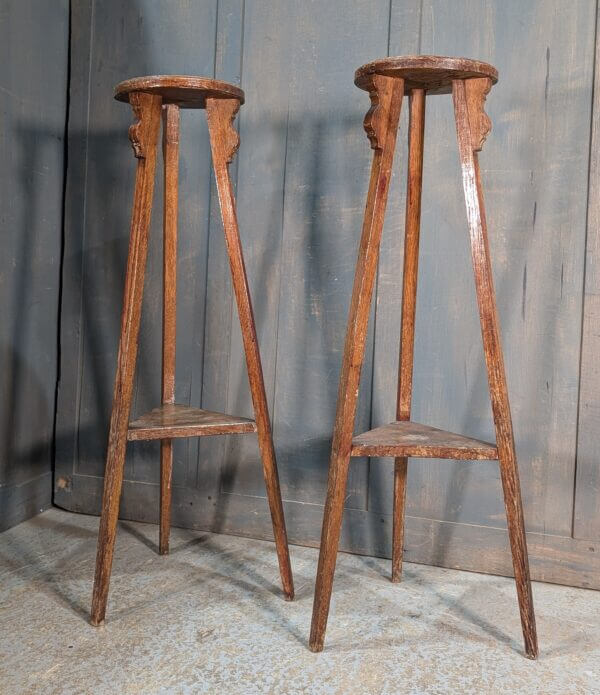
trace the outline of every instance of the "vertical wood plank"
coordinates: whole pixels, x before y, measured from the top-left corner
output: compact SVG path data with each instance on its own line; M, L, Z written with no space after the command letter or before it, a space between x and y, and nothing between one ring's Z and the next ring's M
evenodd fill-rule
M193 383L192 402L200 402L203 408L219 412L228 412L228 391L233 303L231 276L227 256L217 192L214 183L214 177L211 172L210 213L205 306L203 370L201 383ZM242 50L244 23L244 0L219 0L218 7L214 77L237 85L241 85L243 62ZM226 437L201 438L197 443L189 442L189 467L195 466L196 481L203 491L206 504L217 514L221 480L221 468L228 442ZM230 175L235 189L237 179L239 156L229 164ZM233 126L239 129L239 123L244 120L245 105L238 114Z
M482 337L495 430L504 499L526 655L532 659L537 658L538 649L520 485L505 372L490 254L482 183L478 155L491 123L483 110L483 102L491 84L490 79L454 80L452 87L458 142L473 267ZM473 126L483 119L487 122L483 132Z
M293 58L287 63L295 68L286 78L289 96L287 153L285 175L284 237L281 264L282 277L279 316L274 429L285 499L323 504L325 493L343 345L369 176L371 152L361 124L369 104L368 97L353 85L353 74L358 65L386 52L388 1L353 1L342 14L334 3L296 4L294 26L299 30L287 44ZM373 321L370 322L356 421L357 431L368 427L371 395ZM345 501L346 508L366 509L368 467L364 459L351 462ZM348 55L351 35L351 58L339 58Z
M407 138L409 111L408 107L404 112L398 133L397 148L382 240L377 280L371 411L371 427L394 420L396 413L396 391L392 385L397 380L398 366L398 347L400 340L402 293L402 270L404 262L404 238L406 195L406 176L408 155ZM421 0L405 2L392 0L390 8L389 44L388 55L416 54L420 51ZM379 511L393 512L394 470L390 460L372 457L369 464L368 509L374 513L370 531L374 536L381 533L375 519Z
M150 224L152 211L158 138L160 129L162 96L143 93L134 93L129 96L134 118L134 126L129 128L129 135L137 160L134 198L132 208L129 244L121 320L116 373L109 431L102 508L99 530L91 615L91 624L97 626L104 620L113 556L123 477L134 380L138 355L138 343Z
M579 407L575 501L573 533L574 538L600 539L600 101L600 44L598 40L599 14L596 20L596 36L595 79L594 83L587 212L587 237L585 253L585 272L583 306L583 333L582 337L579 394Z
M89 475L102 475L111 395L110 383L115 370L119 307L127 244L127 219L131 205L133 175L127 145L128 114L112 97L113 86L124 77L156 73L212 73L214 68L214 39L217 2L165 5L144 2L120 3L114 0L96 4L90 19L90 63L84 79L74 85L71 105L89 104L90 117L85 135L88 145L83 167L87 173L86 190L80 189L83 179L72 179L73 195L85 198L86 224L73 220L73 234L86 238L79 260L82 276L76 315L64 319L79 324L80 356L67 343L64 354L66 366L79 361L81 372L73 400L78 403L78 431L76 471ZM203 316L210 189L210 159L206 125L198 114L190 113L182 117L179 264L179 279L183 290L178 299L179 331L176 394L183 403L191 400L192 385L202 379ZM162 257L160 225L162 203L158 200L150 240L148 272L140 336L140 358L134 399L134 413L146 410L160 402L160 322ZM126 475L130 479L159 483L159 444L130 446ZM178 443L175 447L174 484L187 484L187 447ZM175 34L191 50L181 52L171 40ZM86 40L83 34L73 42ZM200 325L199 333L192 328Z
M58 391L55 436L55 464L54 503L68 509L72 508L73 475L78 455L78 435L80 427L80 381L82 370L81 352L83 344L81 335L82 321L81 303L83 274L82 269L82 260L86 237L84 232L86 223L87 155L89 144L89 101L82 96L87 95L91 54L93 0L88 0L72 4L71 10L69 122L68 137L69 164L66 179L64 227L64 245L60 337L61 353L59 366L61 375Z
M288 74L285 69L289 65L290 36L293 32L295 5L259 2L245 4L244 24L242 88L250 87L239 121L240 143L237 178L237 208L241 239L254 311L269 410L273 418L273 397L275 385L275 362L279 298L284 171L286 151ZM256 437L229 437L223 452L220 484L222 493L219 513L227 506L227 493L265 496L262 468ZM227 413L252 417L252 405L249 389L241 333L235 307L232 314L229 357L226 372ZM265 67L269 65L278 67L265 78Z
M270 508L284 594L289 601L294 597L293 582L278 474L258 343L253 310L239 233L233 187L228 167L239 146L239 137L231 123L240 106L239 99L206 99L206 109L215 177L236 303L243 341L247 374L249 380L259 448L261 453L266 490Z
M0 383L0 531L38 513L51 504L53 455L52 445L57 377L57 324L60 287L61 238L68 59L69 3L64 0L53 3L40 3L33 0L6 0L0 7L0 62L2 73L0 93L0 235L2 246L0 258L0 290L2 318L0 325L0 357L2 368Z
M163 263L162 350L162 404L173 404L175 400L176 338L177 263L179 154L180 124L180 108L174 104L163 105L162 120L163 188ZM167 554L169 546L169 534L171 519L171 502L173 451L173 440L167 439L160 442L160 470L161 490L159 546L161 554Z

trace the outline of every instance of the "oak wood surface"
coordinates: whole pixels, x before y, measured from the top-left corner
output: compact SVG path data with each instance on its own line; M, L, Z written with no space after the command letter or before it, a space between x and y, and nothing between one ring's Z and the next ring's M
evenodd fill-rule
M342 517L361 369L364 357L364 350L369 313L393 160L395 145L404 89L402 80L373 75L369 87L371 106L364 120L364 127L374 152L363 226L348 321L332 446L327 493L324 512L322 536L317 573L309 646L311 650L317 652L322 650L331 596Z
M470 122L480 124L484 117L476 112L483 108L483 98L468 101L465 81L456 79L453 83L453 96L458 143L469 232L485 359L493 414L505 505L526 654L529 658L536 658L538 653L537 637L525 533L525 527L510 408L509 403L494 289L482 187L477 151L482 146L482 132L478 124L475 134L471 129Z
M161 439L160 554L167 554L170 523L172 467L173 463L172 438L257 431L285 599L292 600L294 590L283 510L255 325L239 235L233 190L228 167L239 146L239 137L232 124L244 96L233 85L229 91L207 92L201 82L211 82L199 77L196 86L186 78L187 89L196 89L206 111L214 169L232 278L238 309L256 421L175 404L176 280L177 242L179 124L179 106L163 89L181 83L181 78L161 78L156 88L145 79L130 81L128 99L133 108L136 119L128 131L135 156L139 159L126 282L116 383L112 411L92 608L92 625L98 625L104 620L118 515L127 440ZM131 405L144 282L158 133L161 107L164 115L163 147L164 167L162 387L162 405L127 425ZM117 89L117 98L122 98L124 92ZM168 101L163 103L162 93Z
M315 652L323 648L340 532L349 456L367 454L396 456L394 495L394 531L392 543L392 581L398 581L401 568L404 495L406 483L406 456L413 453L417 456L499 459L506 513L526 654L530 658L537 658L538 649L522 505L493 283L482 188L477 156L492 125L484 110L484 100L495 78L490 72L466 75L455 69L451 81L460 159L484 352L496 433L496 446L409 422L411 394L417 271L417 257L422 167L423 115L418 107L424 105L423 87L415 109L417 118L411 121L407 205L403 299L397 413L398 421L352 438L371 293L387 199L387 181L381 185L382 193L377 215L375 243L370 245L371 202L372 185L377 173L375 156L348 324L332 447L329 483L326 499L309 646ZM368 138L376 152L390 144L389 163L391 168L398 118L389 118L385 88L399 90L399 105L405 88L404 72L382 78L381 72L372 67L357 74L357 85L368 91L372 104L364 123ZM421 87L430 79L433 66L423 61L423 82L413 81ZM352 451L346 451L347 436L352 440ZM433 89L448 86L442 81L437 81ZM394 134L389 137L387 128L393 122ZM396 67L402 66L402 59L396 59Z
M163 314L162 337L162 404L173 404L175 400L176 326L177 256L178 190L180 114L178 106L174 104L163 104L163 166L164 170L163 183ZM162 555L168 553L171 516L171 497L173 454L173 448L171 439L162 439L161 444L161 486L159 550ZM131 439L130 431L127 438Z
M376 428L353 438L351 456L411 457L422 458L446 458L468 460L498 460L498 448L493 444L421 424L408 421L397 421Z
M581 356L578 401L577 460L574 495L573 538L600 540L600 314L600 67L600 41L596 40L595 68L589 171L589 189L587 203L587 233L586 238ZM600 6L598 6L596 19L597 37L600 31Z
M156 148L161 118L161 97L151 94L137 93L131 96L130 102L137 121L128 129L135 155L138 159L130 234L130 241L128 257L114 393L110 425L104 483L103 508L100 523L91 615L92 625L100 625L104 620L112 565L122 483L128 423L130 411L137 354L141 307L152 205L156 159Z
M256 428L254 421L246 418L223 414L179 404L165 404L137 418L129 424L128 435L128 440L147 440L227 434L255 432Z
M248 269L290 537L317 544L323 519L310 508L323 502L344 330L368 175L366 138L356 125L362 116L360 93L349 87L355 67L388 53L425 53L479 57L501 68L501 86L487 101L496 126L481 158L491 245L530 554L533 537L538 549L531 575L581 585L592 578L594 553L571 538L572 503L579 507L577 525L597 510L589 476L582 476L573 495L574 475L597 469L598 436L593 342L581 367L581 384L588 394L577 409L582 285L594 266L593 215L585 228L590 119L598 114L598 99L593 95L596 4L506 0L490 13L487 3L400 0L360 2L347 14L332 2L315 13L308 2L266 6L222 0L203 3L95 3L85 0L73 5L69 156L61 325L61 368L56 446L55 504L93 514L99 509L118 332L133 178L122 144L129 110L107 98L118 79L154 71L199 72L231 82L241 79L248 98L240 122L243 146L236 196ZM460 226L464 207L453 140L439 140L441 133L453 135L450 99L427 100L428 142L426 146L413 420L494 442L466 234ZM184 117L178 316L178 400L221 412L252 416L244 363L216 197L210 186L210 153L204 118ZM510 572L510 553L499 563L503 543L488 543L488 537L507 537L498 464L424 459L408 463L407 515L446 521L428 542L408 523L405 550L412 560ZM403 248L405 138L401 129L382 245L360 392L356 433L394 420ZM246 529L245 505L235 506L230 492L250 496L260 513L251 527L261 538L272 538L268 508L258 509L264 486L255 437L200 437L175 443L173 523L184 527L194 520L183 500L219 499L219 519L233 533ZM393 464L351 464L340 548L390 557ZM143 346L134 395L135 415L160 404L161 237L157 213L151 236L140 342ZM129 446L124 478L132 481L123 500L130 519L159 513L157 446ZM279 65L266 84L262 66ZM317 88L329 96L314 103L310 96ZM593 523L580 538L598 539ZM486 526L472 543L471 525ZM593 316L588 310L585 324L593 338ZM307 386L315 395L308 408L303 395ZM28 365L37 364L37 355L26 350ZM143 508L151 489L155 508ZM123 26L129 40L114 42ZM39 194L41 178L29 183ZM462 315L461 333L451 332ZM594 285L587 286L590 310Z
M231 124L240 106L239 100L208 98L206 104L206 110L214 169L226 243L231 270L232 280L242 334L262 462L284 594L289 601L295 596L279 480L261 362L251 299L239 233L233 189L228 166L239 146L239 136Z
M420 224L425 116L425 91L421 89L413 89L410 93L410 107L404 253L402 299L396 413L396 420L409 420L411 410L414 352ZM392 546L392 582L400 581L402 570L402 557L404 541L404 523L408 461L405 454L394 461L394 489L393 504L394 526Z
M116 100L130 102L130 95L137 92L150 93L160 95L164 104L175 104L181 108L203 109L206 105L206 98L237 99L240 104L244 104L244 92L239 87L222 81L203 77L178 75L155 75L135 78L121 82L115 87L114 94Z
M596 100L592 98L595 7L583 2L567 7L553 0L533 0L525 5L509 0L494 14L481 3L445 3L437 0L424 4L422 15L412 4L393 2L389 54L420 52L480 57L499 67L500 81L488 99L488 111L496 126L480 158L484 183L494 274L513 417L527 531L571 537L574 476L580 469L575 457L576 426L581 320L581 289L584 267L590 108ZM467 236L461 232L464 202L457 162L450 98L427 99L428 138L425 155L419 298L416 338L414 420L495 442ZM503 526L505 515L497 463L472 466L456 460L442 466L430 459L408 464L407 513L414 516L495 527ZM395 420L395 393L389 387L389 376L396 369L403 242L404 194L397 189L389 202L377 283L374 382L372 393L373 426ZM369 503L375 530L377 513L392 513L393 467L372 464L369 475ZM402 181L406 159L398 152L395 180ZM486 552L472 548L472 554L486 567ZM590 385L589 360L581 384ZM589 429L588 441L598 443L594 428ZM541 32L530 33L534 21Z
M375 74L384 75L403 79L406 94L415 89L423 89L432 94L446 94L452 92L452 81L456 79L479 78L489 78L493 83L497 83L498 75L496 68L485 62L463 58L424 55L404 56L390 57L370 62L358 68L355 74L355 84L362 89L368 90L370 77Z

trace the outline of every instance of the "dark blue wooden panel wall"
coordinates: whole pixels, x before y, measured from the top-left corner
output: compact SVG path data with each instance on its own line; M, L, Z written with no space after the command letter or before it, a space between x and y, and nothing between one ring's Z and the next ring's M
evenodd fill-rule
M391 54L427 53L476 57L496 64L501 78L486 102L494 127L481 156L494 266L535 578L600 587L594 541L600 539L598 506L575 483L592 476L600 445L591 417L578 420L580 381L586 402L597 408L598 376L591 357L580 376L585 258L598 253L588 222L588 178L593 101L596 3L547 1L354 0L350 2L190 1L73 2L71 97L63 301L55 501L70 510L99 512L135 162L127 142L128 108L111 100L113 85L130 76L155 73L204 74L239 83L247 94L238 121L242 144L233 167L244 248L253 298L291 541L318 544L342 347L371 156L362 121L369 98L353 86L353 70L368 60ZM437 96L427 102L425 182L415 373L415 419L486 439L493 438L461 191L451 99ZM202 113L184 113L182 135L177 401L242 415L252 415L241 341L231 289ZM497 463L413 461L409 470L407 556L413 560L508 574L510 565ZM174 524L270 538L270 524L256 443L251 436L178 442L174 477ZM363 374L357 431L393 419L401 285L406 119L405 103ZM390 555L391 461L355 460L351 466L342 544L347 551ZM156 200L133 411L141 413L159 403L161 203ZM158 514L158 445L141 443L130 446L121 512L124 517L155 521ZM593 354L594 328L584 327L584 354ZM593 274L586 287L587 316L597 283ZM578 435L587 464L577 469Z
M57 373L57 324L59 293L63 189L63 165L69 32L68 0L49 3L42 0L3 0L0 10L0 359L2 374L0 381L0 531L37 513L51 504L52 480L52 443Z

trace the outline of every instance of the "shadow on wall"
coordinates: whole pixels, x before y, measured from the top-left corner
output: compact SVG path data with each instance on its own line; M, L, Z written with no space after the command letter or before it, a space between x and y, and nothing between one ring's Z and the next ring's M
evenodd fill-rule
M302 238L292 242L297 252L293 260L293 286L288 288L286 278L280 278L283 243L281 182L272 182L271 199L258 199L267 219L268 255L257 254L252 242L253 219L248 208L248 193L243 194L239 228L249 270L259 338L263 347L264 370L273 374L270 346L279 352L278 384L266 383L270 397L278 399L277 420L278 451L284 486L298 494L313 495L325 485L341 351L356 250L347 240L359 230L367 178L357 173L345 181L340 201L326 190L331 168L327 151L335 149L335 139L354 132L357 120L350 115L336 122L334 133L329 119L306 117L296 122L245 122L240 157L244 157L244 145L284 139L289 128L297 147L310 156L310 184L286 215L303 217ZM78 370L80 402L69 404L79 419L80 428L62 428L58 434L57 451L73 451L77 472L100 477L103 473L119 332L135 164L126 135L131 110L115 102L115 112L128 119L122 127L99 133L70 132L70 151L87 153L89 160L85 181L75 180L66 213L70 242L64 265L72 275L64 281L80 292L81 327L67 339L79 340L79 363L65 362L63 370ZM194 249L196 267L214 263L225 277L229 307L232 303L228 264L223 245L220 215L208 221L211 210L188 201L183 193L203 184L182 145L179 283L180 307L192 317L204 309L210 278L189 287L181 278L189 261L180 245ZM145 412L159 403L161 311L161 163L159 158L155 193L133 413ZM217 492L257 485L263 490L261 463L254 437L221 437L201 440L196 461L194 448L181 448L174 473L180 484L203 487L207 482L197 478L204 467L212 467ZM241 345L235 339L221 378L222 393L205 391L192 405L243 415L253 414ZM158 475L158 446L154 443L129 445L126 479L137 479L144 467ZM192 343L198 353L189 352L190 361L202 360L212 369L214 356L209 353L209 336L199 342L192 323L178 313L179 346ZM359 465L349 481L358 505L366 482L367 466ZM361 397L359 426L368 426L369 386ZM280 318L271 314L262 299L279 296L281 286ZM206 217L206 225L198 230L185 225L194 215ZM228 330L238 333L236 308L225 318L233 325ZM224 518L225 494L215 509L215 519ZM338 202L353 211L340 220ZM365 383L369 383L371 340L365 370ZM190 396L178 390L178 402L189 402ZM82 199L86 199L84 225L80 224ZM186 138L187 115L183 114L182 141ZM199 364L193 376L203 380L203 367ZM289 426L296 419L304 424L300 431ZM197 112L188 116L203 122L205 115ZM212 313L216 310L210 303L206 308L208 322ZM278 321L280 328L278 345L273 342ZM310 402L301 395L307 393L315 396ZM210 207L216 206L216 196L211 195ZM204 170L208 173L211 159L207 158ZM303 314L307 306L311 307L308 319ZM64 326L64 335L76 329ZM363 145L368 158L367 138ZM301 295L294 292L301 283Z
M59 130L41 127L39 123L27 123L15 119L5 122L5 127L14 139L16 156L14 166L15 178L10 180L6 190L4 227L6 236L3 241L5 253L0 280L2 288L3 318L2 332L4 345L0 346L0 357L3 368L3 378L0 384L0 486L3 510L0 525L6 527L38 512L51 501L52 436L53 432L57 361L57 308L59 287L60 207L62 184L63 135Z

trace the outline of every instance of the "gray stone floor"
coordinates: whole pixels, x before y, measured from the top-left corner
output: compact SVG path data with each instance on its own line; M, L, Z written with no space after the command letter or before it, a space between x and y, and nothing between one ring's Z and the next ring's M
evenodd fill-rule
M291 547L298 600L288 604L281 597L273 543L174 529L170 557L156 555L157 527L123 521L119 529L106 625L96 629L87 624L98 519L53 509L0 535L0 692L4 695L22 693L238 693L248 695L255 693L600 693L600 593L545 584L534 584L541 654L537 663L523 657L514 583L510 579L408 564L403 584L393 586L388 579L390 562L340 553L325 651L317 656L306 649L317 555L315 549Z

